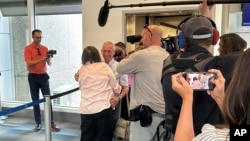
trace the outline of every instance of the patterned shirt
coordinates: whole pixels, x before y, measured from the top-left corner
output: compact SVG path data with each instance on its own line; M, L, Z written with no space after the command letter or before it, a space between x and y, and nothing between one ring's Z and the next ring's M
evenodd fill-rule
M229 141L230 137L229 134L229 130L230 129L226 128L219 129L214 126L210 124L205 124L202 128L202 132L196 136L193 140L194 141Z

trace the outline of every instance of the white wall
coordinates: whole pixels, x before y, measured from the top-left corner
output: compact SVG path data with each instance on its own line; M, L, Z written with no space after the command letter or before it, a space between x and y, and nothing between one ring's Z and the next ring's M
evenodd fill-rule
M229 31L231 34L231 32L239 34L241 37L247 41L247 47L250 48L250 26L242 26L242 12L236 12L228 14L230 15L229 22L230 23L229 27Z

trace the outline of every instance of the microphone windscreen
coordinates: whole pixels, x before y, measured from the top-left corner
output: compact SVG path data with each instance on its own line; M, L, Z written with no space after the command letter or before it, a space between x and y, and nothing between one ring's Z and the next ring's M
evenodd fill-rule
M100 10L98 18L98 22L99 26L103 26L102 27L106 24L109 14L109 7L107 7L104 5Z

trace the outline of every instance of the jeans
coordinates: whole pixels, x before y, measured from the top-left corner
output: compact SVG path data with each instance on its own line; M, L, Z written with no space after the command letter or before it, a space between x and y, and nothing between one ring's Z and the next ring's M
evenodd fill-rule
M28 76L28 80L30 89L31 97L33 102L39 100L39 90L41 90L43 96L46 95L50 95L49 79L49 75L47 73L41 74L35 74L29 73ZM34 115L36 124L41 124L41 116L40 105L38 104L39 105L34 105L33 108ZM51 107L51 123L54 123L53 117L52 106Z

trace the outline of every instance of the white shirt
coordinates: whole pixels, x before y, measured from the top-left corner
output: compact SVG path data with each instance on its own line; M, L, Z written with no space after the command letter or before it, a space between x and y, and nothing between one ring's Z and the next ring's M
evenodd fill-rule
M219 129L214 126L210 124L205 124L202 128L202 132L196 136L193 140L194 141L229 141L230 138L229 133L230 135L229 131L231 131L227 128L225 128Z
M128 75L126 74L119 74L117 71L117 66L119 62L115 61L114 58L108 63L108 64L112 70L116 77L116 79L119 83L121 86L128 86Z
M110 101L111 97L114 93L119 93L120 91L120 87L117 81L113 72L107 64L103 62L98 62L100 63L95 63L84 65L80 68L79 73L79 85L81 92L81 97L80 112L83 114L91 114L100 112L105 109L109 108L111 106Z

